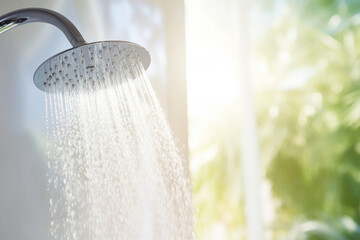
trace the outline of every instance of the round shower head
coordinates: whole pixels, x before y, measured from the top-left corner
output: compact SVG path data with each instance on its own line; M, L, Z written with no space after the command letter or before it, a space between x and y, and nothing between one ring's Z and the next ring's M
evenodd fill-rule
M34 83L40 90L45 91L46 86L56 83L60 76L72 74L74 80L78 76L86 76L86 71L93 69L100 71L113 62L116 58L129 57L129 53L134 54L141 63L144 69L146 70L150 63L150 56L146 49L134 43L123 41L104 41L100 42L95 42L86 44L66 50L49 58L39 66L34 75ZM66 76L67 79L71 79L71 76ZM128 59L124 59L124 61L128 61Z
M1 16L0 17L0 34L1 34L12 28L28 23L37 22L43 22L51 24L59 28L65 35L73 47L54 56L45 61L36 71L34 75L34 83L40 90L45 91L45 87L50 87L62 85L75 87L79 83L85 86L87 80L92 80L95 84L94 78L99 79L103 74L102 79L111 74L115 71L118 75L125 74L125 78L132 79L136 77L134 72L127 69L127 65L131 68L135 66L139 67L139 62L146 71L150 63L150 55L144 48L134 43L123 41L108 41L89 43L86 42L76 27L67 18L60 14L49 9L37 8L27 8L13 11ZM123 65L121 70L117 65Z

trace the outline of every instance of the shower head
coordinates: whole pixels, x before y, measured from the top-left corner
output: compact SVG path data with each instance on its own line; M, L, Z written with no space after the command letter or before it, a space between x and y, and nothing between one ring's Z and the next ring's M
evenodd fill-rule
M146 49L134 43L125 41L107 41L88 43L84 40L82 36L75 26L66 18L62 15L51 10L39 8L27 8L14 11L0 16L0 34L19 25L34 22L45 22L53 25L59 28L65 35L74 48L66 50L55 55L48 59L39 66L34 75L34 83L40 90L45 91L46 86L56 83L59 78L52 79L54 74L60 76L64 72L70 72L77 76L86 76L86 73L92 69L97 69L102 72L102 69L106 69L109 64L114 64L114 58L132 57L136 57L136 61L140 62L145 71L150 64L150 55ZM75 81L72 85L76 84Z
M100 42L87 43L64 51L51 57L41 64L35 72L34 75L34 83L40 90L45 91L46 86L57 84L58 81L62 81L61 77L65 79L65 75L72 74L74 77L67 77L64 83L69 84L73 87L77 86L80 80L80 76L86 76L91 74L89 72L95 69L99 74L104 75L103 71L110 65L114 63L115 57L118 60L125 57L130 57L130 54L136 56L137 60L142 63L144 69L147 69L150 63L150 55L144 48L134 43L123 41L104 41Z

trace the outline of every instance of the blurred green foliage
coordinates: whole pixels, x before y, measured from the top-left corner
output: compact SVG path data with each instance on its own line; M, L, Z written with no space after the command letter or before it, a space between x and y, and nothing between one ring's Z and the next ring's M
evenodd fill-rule
M310 240L351 240L360 239L360 0L261 0L260 4L265 15L280 15L270 19L265 28L265 33L254 54L255 73L261 61L266 68L266 76L270 76L256 92L256 103L262 166L265 179L269 181L277 209L273 223L266 227L269 234L267 239ZM202 230L217 224L227 229L227 239L245 239L244 228L245 223L242 168L240 158L240 116L238 98L233 103L223 106L212 105L210 109L203 109L207 113L215 113L206 115L206 127L203 119L190 119L190 132L208 141L190 143L192 157L198 166L192 168L195 204L198 209L198 229ZM202 236L210 236L211 234L197 233Z
M298 234L292 239L360 239L359 229L360 217L360 46L360 1L310 0L303 1L289 0L286 4L288 8L285 14L268 31L258 51L269 67L269 71L275 80L257 95L257 105L263 160L267 178L271 181L273 195L280 200L276 223L272 226L275 230L274 240L287 234L292 227L303 224L307 221L318 221L318 231L324 234ZM353 232L334 227L333 222L345 217L353 220ZM327 228L340 235L332 238L325 234Z
M192 159L196 159L195 166L192 166L192 176L195 205L197 209L197 237L200 239L212 239L214 227L220 229L227 229L227 239L243 239L244 233L245 218L243 208L244 204L243 187L243 176L241 175L242 169L240 158L240 141L239 137L240 129L240 123L235 119L239 119L239 110L236 102L225 107L212 105L211 109L203 109L208 113L205 126L202 119L190 119L190 132L196 132L195 136L202 136L198 139L192 140L196 143L189 143L197 146L192 147L191 155Z

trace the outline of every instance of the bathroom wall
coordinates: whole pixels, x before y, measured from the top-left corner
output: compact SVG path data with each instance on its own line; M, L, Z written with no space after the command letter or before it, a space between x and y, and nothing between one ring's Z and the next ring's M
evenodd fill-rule
M33 85L32 78L35 69L47 58L71 46L61 32L52 26L41 23L32 23L12 30L0 35L0 239L12 240L10 239L49 239L48 231L50 220L46 190L47 180L46 176L47 170L45 152L45 127L44 94ZM151 53L152 61L151 65L147 72L151 82L162 104L168 115L175 134L180 140L180 145L187 144L185 65L185 49L183 35L183 1L141 0L93 0L89 1L73 0L59 0L55 1L37 0L22 0L12 1L0 0L0 15L19 8L32 7L41 7L48 8L58 11L73 21L88 42L104 40L125 40L135 42L145 47Z

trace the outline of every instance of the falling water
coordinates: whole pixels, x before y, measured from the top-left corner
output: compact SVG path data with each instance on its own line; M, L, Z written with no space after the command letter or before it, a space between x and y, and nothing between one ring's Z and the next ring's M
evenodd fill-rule
M45 84L46 97L49 171L49 183L51 222L51 235L53 239L178 239L193 239L191 189L185 161L174 142L171 131L156 97L150 85L135 49L121 47L115 44L103 43L91 47L86 51L75 51L64 56L55 57L44 69L47 80Z

